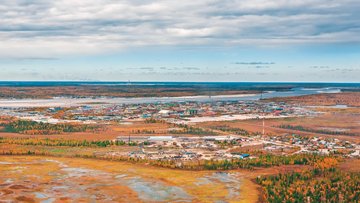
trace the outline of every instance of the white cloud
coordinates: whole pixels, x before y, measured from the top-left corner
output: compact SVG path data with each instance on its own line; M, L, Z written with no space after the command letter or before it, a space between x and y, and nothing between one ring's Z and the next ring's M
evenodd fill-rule
M236 46L241 45L274 46L304 43L359 43L360 20L360 3L356 0L344 0L340 1L330 0L234 0L227 1L215 0L192 1L188 0L177 1L165 0L158 1L136 0L76 0L3 0L0 6L0 56L7 56L21 55L26 56L45 56L100 53L140 46L167 46L186 45L195 46L199 45L212 46Z

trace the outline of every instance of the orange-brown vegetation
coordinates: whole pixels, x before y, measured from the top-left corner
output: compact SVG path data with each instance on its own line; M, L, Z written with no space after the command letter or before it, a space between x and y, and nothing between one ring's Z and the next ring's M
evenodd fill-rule
M64 123L52 124L48 123L38 122L27 120L17 120L1 125L4 127L4 131L7 132L13 132L22 134L26 134L35 135L42 134L47 135L64 133L69 132L92 132L99 131L101 130L100 126L74 123Z
M99 125L102 127L94 131L80 132L67 132L51 134L52 135L44 134L40 134L23 133L21 134L17 133L13 133L3 132L0 127L0 137L29 138L41 138L56 139L85 140L90 141L111 140L115 139L119 136L155 136L168 135L167 131L173 127L173 125L162 122L152 123L147 123L143 121L134 121L130 123L115 123L115 122L110 125Z
M19 196L25 196L33 198L37 202L41 201L38 197L28 195L29 191L34 192L45 193L54 197L56 201L69 200L77 202L89 202L91 198L95 196L100 203L109 199L118 202L154 202L154 200L139 199L143 195L127 184L126 180L137 181L140 185L146 182L164 185L164 187L178 187L185 191L188 195L192 197L190 202L213 202L219 200L224 200L228 202L256 202L258 197L253 195L256 190L256 184L250 181L245 173L251 173L248 171L232 171L230 176L235 182L234 188L229 188L231 183L224 182L219 180L213 180L212 176L218 172L210 171L199 171L195 173L191 171L172 170L163 168L158 168L150 166L141 166L128 163L110 162L111 161L82 159L76 158L71 159L67 158L45 157L2 156L2 161L12 163L0 168L1 175L0 180L11 178L14 182L3 187L12 192L5 197L15 198ZM32 186L28 189L21 189L17 190L8 188L14 185L25 185L27 184ZM69 183L72 187L65 193L61 190L52 189L58 186L68 187ZM68 174L75 170L81 170L85 172L80 176L72 176ZM65 181L58 181L59 176L54 174L60 174L68 179ZM169 200L164 200L161 202L172 202L172 196L168 196ZM125 175L126 177L122 179L115 178L119 175ZM70 172L60 169L66 169L71 168ZM17 170L17 173L11 173L11 170ZM161 189L160 193L168 192ZM86 170L91 170L87 175ZM81 188L87 188L81 192ZM78 195L86 193L86 196ZM230 191L235 191L234 195ZM25 181L31 181L31 185L30 183ZM26 169L21 167L26 166Z
M235 90L216 88L207 88L203 89L198 87L191 86L187 87L176 86L172 87L139 85L134 86L130 85L124 86L99 86L93 85L91 86L62 86L40 87L0 87L0 98L7 98L11 97L16 98L52 98L58 96L85 97L97 97L101 96L118 97L167 97L204 95L213 94L211 95L223 94L225 95L238 94L257 93L258 91Z
M161 135L166 135L168 132L169 128L173 127L172 126L171 124L168 124L164 122L149 123L141 121L137 121L139 122L136 122L121 124L111 126L110 129L115 132L118 133L119 136L124 135L134 134L139 135L144 135L151 134L152 136Z
M276 98L268 99L267 101L287 102L288 103L305 105L314 106L325 106L342 105L346 105L354 107L360 107L360 92L347 92L343 93L334 93L320 94L312 95L300 96L292 97L280 98Z
M360 179L360 173L350 173L337 169L338 160L328 157L316 163L313 169L300 172L295 172L284 174L281 173L277 175L273 176L258 177L256 181L263 186L263 191L264 191L262 199L267 202L358 202L360 199L360 187L359 183Z
M340 163L339 165L339 169L343 171L354 172L359 172L360 174L360 159L356 158L351 158L353 159L347 159Z

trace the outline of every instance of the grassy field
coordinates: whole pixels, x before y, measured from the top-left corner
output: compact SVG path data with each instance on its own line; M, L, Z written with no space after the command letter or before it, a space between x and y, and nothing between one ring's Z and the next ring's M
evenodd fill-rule
M49 201L54 202L87 202L91 201L112 202L212 202L220 201L233 202L265 202L264 189L254 180L260 177L265 178L282 174L302 173L313 169L313 166L301 165L287 165L264 168L255 168L251 170L242 169L221 171L217 170L213 171L204 170L200 171L179 170L155 167L145 164L134 164L126 162L122 162L92 159L39 156L13 156L1 155L0 160L0 199L5 201L10 200L29 202ZM359 173L359 159L341 161L336 167L343 172ZM321 160L318 167L323 167Z
M130 122L116 123L112 123L109 125L102 125L100 130L96 131L82 132L63 132L65 133L47 135L43 134L36 134L36 135L25 133L20 133L4 132L4 127L0 127L0 137L23 138L39 138L75 140L99 141L108 140L113 140L120 136L126 137L130 135L131 136L162 136L171 134L171 130L176 129L182 129L184 128L179 128L171 124L161 122L153 123L147 123L143 121L134 121ZM194 136L194 134L185 133L180 136Z
M71 158L38 157L32 156L1 156L0 169L1 176L0 179L0 198L3 200L23 200L29 202L36 202L45 200L59 202L75 201L77 202L95 200L103 202L109 202L113 201L122 202L165 202L178 201L201 202L213 202L220 200L231 202L256 202L259 195L258 186L251 180L259 174L271 174L280 170L278 169L266 169L252 172L239 170L226 172L202 171L196 172L165 169L148 166L140 166L127 163Z
M278 101L296 104L315 106L323 106L342 105L346 105L354 107L360 107L360 92L344 92L340 93L333 93L321 94L311 95L301 96L282 98L277 98L267 99L267 101Z
M198 85L167 86L159 85L140 85L112 86L93 85L89 86L54 86L32 87L0 87L0 98L51 98L59 96L80 97L97 97L101 96L118 97L171 97L184 96L207 95L210 93L213 95L217 95L221 94L225 95L240 94L259 93L260 91L255 89L247 90L241 87L236 88L232 87L210 87L202 88Z

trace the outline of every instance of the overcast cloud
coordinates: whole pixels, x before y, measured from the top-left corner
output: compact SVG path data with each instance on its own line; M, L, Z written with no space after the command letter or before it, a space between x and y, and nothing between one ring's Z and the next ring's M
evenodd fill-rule
M181 81L346 81L360 81L360 0L203 0L199 1L189 0L172 1L160 0L156 1L144 0L1 0L0 5L0 80L62 80Z
M20 55L24 57L55 57L59 55L103 53L131 48L154 46L239 46L243 45L264 46L282 46L295 44L348 43L360 43L360 5L359 0L238 0L208 0L196 1L192 0L170 1L126 0L119 1L109 0L2 0L0 6L0 56L11 57Z

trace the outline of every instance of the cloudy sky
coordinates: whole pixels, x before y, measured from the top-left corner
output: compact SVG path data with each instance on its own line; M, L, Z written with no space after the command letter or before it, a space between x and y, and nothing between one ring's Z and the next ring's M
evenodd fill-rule
M2 0L0 4L0 80L82 80L105 81L290 81L329 81L360 82L360 0L203 0L199 1L189 0L174 1L124 0Z

